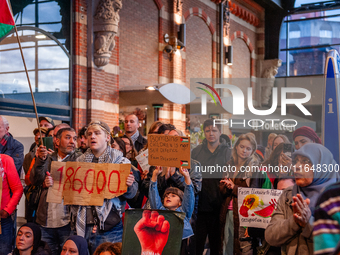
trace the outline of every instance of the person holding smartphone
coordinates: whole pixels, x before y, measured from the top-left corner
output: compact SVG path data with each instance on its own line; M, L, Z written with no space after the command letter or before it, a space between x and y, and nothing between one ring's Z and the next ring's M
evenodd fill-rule
M312 128L305 126L301 127L294 131L293 136L294 143L297 150L301 148L303 146L310 143L316 143L321 144L321 140L314 130Z

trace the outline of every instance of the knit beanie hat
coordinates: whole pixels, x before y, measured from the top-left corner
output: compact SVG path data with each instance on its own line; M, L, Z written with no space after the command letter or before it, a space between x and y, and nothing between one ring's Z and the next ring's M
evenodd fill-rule
M313 129L309 127L305 126L303 126L294 131L293 135L293 139L294 139L298 136L302 136L306 137L310 139L315 143L321 144L321 140Z
M171 193L176 195L179 196L179 197L182 202L184 194L183 191L182 191L179 189L175 187L170 187L166 189L163 196L163 201L164 199L165 198L167 194Z

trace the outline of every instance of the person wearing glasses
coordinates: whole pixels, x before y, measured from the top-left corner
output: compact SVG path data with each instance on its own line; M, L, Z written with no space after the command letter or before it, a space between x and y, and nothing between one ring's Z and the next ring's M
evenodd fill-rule
M336 173L333 171L316 171L320 167L330 167L336 164L331 153L327 148L320 144L314 143L310 143L305 145L293 153L293 166L295 181L294 185L285 189L281 195L277 203L277 207L273 214L270 222L265 231L265 239L271 246L281 247L281 253L289 255L292 254L313 254L313 228L314 214L318 197L323 189L336 182Z

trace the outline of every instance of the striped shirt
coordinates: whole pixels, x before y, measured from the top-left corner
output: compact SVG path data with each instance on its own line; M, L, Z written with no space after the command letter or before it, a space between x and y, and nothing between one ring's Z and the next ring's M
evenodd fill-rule
M340 239L340 182L331 185L325 189L318 199L314 216L315 216L314 227L313 231L314 241L314 254L333 254Z

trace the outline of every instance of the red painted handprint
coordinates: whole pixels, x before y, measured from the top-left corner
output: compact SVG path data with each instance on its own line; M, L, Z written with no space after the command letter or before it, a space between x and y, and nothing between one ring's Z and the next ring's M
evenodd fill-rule
M158 255L162 254L162 252L166 244L168 239L170 226L169 222L164 219L165 216L159 215L157 211L153 211L145 210L141 219L135 224L134 230L140 242L142 250L142 254L151 254Z
M261 217L266 218L271 217L276 208L277 204L277 203L276 199L271 199L271 201L269 203L270 205L261 210L253 212L255 213L253 214L255 214Z

